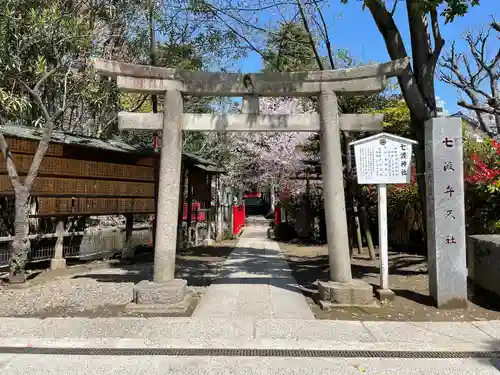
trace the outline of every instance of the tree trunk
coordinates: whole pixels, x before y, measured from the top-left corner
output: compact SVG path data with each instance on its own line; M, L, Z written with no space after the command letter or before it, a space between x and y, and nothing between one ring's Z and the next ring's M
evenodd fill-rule
M356 235L357 244L358 250L358 254L361 254L363 250L362 239L361 228L357 203L354 199L353 202L353 210L354 220Z
M30 242L28 238L29 232L28 214L29 210L29 195L28 191L24 186L20 186L15 192L15 211L14 234L14 239L11 244L12 248L12 256L10 262L10 274L9 281L12 283L23 283L25 280L25 266L27 262L28 253L30 249Z
M425 168L426 170L425 149L425 140L424 133L425 119L414 119L413 117L411 125L413 135L418 142L415 148L416 171L419 194L422 213L422 232L424 247L427 248L427 233L426 229L427 223L427 208L426 181Z
M349 143L350 139L348 132L344 132L342 138L346 161L345 162L346 167L343 176L345 183L346 212L347 219L348 237L350 254L351 258L353 254L355 229L354 223L353 204L353 199L354 199L352 191L353 191L352 168L352 157Z
M360 210L361 224L364 230L368 248L369 254L371 260L375 260L376 258L370 228L367 211L364 205L362 205L359 210Z

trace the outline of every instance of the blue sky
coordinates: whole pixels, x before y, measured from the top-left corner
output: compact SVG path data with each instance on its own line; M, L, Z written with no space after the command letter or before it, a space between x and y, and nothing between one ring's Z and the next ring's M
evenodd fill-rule
M359 61L366 62L372 61L383 62L390 60L383 40L368 10L362 11L359 1L351 0L349 4L345 5L336 0L332 0L332 6L325 15L326 19L334 20L328 24L331 39L335 49L339 48L346 49ZM471 8L470 12L464 17L456 19L453 23L445 25L441 21L441 31L446 43L445 49L450 46L452 41L456 42L457 51L466 51L466 44L462 38L464 31L470 28L475 29L482 25L488 25L492 20L491 15L495 15L496 19L500 22L500 0L480 0L481 5ZM456 89L446 84L436 80L436 94L446 103L445 107L451 114L459 109L456 104L458 96ZM405 9L405 5L402 1L398 6L395 16L396 22L404 38L407 51L411 53L407 15ZM236 65L244 72L259 71L263 66L259 55L254 53ZM499 43L498 39L490 38L490 46L497 48Z

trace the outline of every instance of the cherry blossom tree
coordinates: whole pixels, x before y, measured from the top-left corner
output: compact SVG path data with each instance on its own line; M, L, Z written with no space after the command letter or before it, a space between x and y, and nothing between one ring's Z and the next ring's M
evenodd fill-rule
M231 141L230 161L228 167L228 183L240 189L268 189L273 186L282 187L286 184L291 188L298 184L291 180L303 165L302 161L307 156L298 148L307 140L311 133L279 132L259 132L255 133L243 133L233 134ZM312 112L311 108L299 98L270 98L266 97L260 99L260 113L265 114L295 114Z

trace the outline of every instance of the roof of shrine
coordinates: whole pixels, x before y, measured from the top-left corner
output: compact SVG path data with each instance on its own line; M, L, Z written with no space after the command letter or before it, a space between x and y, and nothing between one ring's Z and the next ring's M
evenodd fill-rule
M103 139L64 132L58 130L54 130L52 136L51 142L55 143L72 145L108 151L139 154L147 156L153 156L156 154L152 151L145 151L141 148L116 139ZM29 127L12 124L0 125L0 132L7 136L37 141L41 140L44 128ZM224 169L219 167L214 163L206 159L191 153L183 152L183 160L188 162L195 167L211 173L225 173Z

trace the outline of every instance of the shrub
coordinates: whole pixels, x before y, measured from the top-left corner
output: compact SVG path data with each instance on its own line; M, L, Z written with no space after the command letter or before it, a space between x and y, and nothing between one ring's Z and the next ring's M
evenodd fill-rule
M469 155L464 156L466 202L465 203L467 227L468 234L495 233L500 233L500 143L494 140L488 139L480 143L467 139L464 143L464 147Z
M409 248L421 247L423 236L423 215L419 197L418 185L415 182L403 185L389 185L387 191L387 201L388 205L387 209L389 244L394 247L399 247L404 246L406 251ZM377 187L374 185L367 185L360 188L361 202L364 203L369 215L370 227L374 239L378 241L378 202Z
M277 240L286 241L290 241L295 238L297 234L294 227L291 223L285 222L284 223L280 223L274 226L274 235Z

